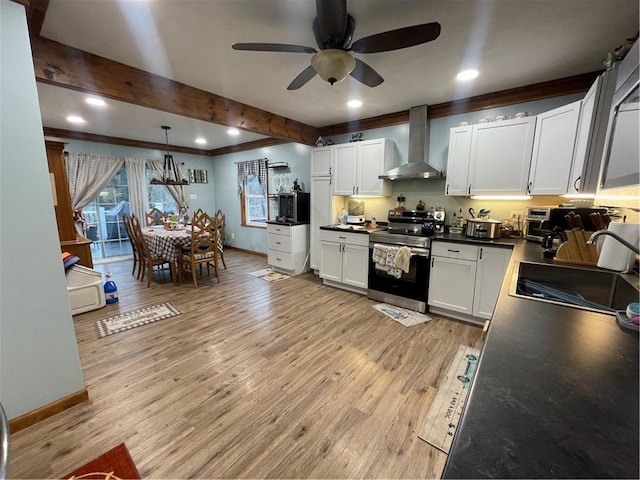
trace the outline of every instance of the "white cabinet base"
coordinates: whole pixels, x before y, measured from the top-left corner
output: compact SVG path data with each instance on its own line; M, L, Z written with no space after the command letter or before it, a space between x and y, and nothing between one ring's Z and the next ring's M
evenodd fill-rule
M454 311L432 306L429 306L427 314L431 314L440 315L444 316L448 318L452 318L463 321L476 324L479 326L483 326L486 320L481 318L476 317L459 312Z
M362 288L351 285L338 281L331 280L323 277L323 284L332 287L356 293L363 295L367 295L367 288Z

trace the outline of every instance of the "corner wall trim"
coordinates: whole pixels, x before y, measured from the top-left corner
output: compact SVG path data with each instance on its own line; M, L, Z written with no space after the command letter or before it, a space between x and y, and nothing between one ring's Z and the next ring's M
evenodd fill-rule
M15 433L61 412L67 409L84 402L89 399L88 391L85 388L79 391L62 398L10 420L9 425L10 433Z

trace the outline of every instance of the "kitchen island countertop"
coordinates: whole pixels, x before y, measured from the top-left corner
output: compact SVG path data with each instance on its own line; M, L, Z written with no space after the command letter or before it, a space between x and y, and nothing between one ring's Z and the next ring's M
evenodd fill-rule
M338 224L336 225L327 225L318 227L322 230L327 230L344 232L349 233L367 234L375 232L387 230L385 226L378 226L374 228L369 226L349 225Z
M540 244L517 239L477 240L448 234L435 240L475 243L513 245L513 253L479 361L477 373L471 388L443 474L443 478L639 478L639 350L638 333L620 328L613 316L527 299L509 296L511 278L522 260L548 264L553 261L542 258Z

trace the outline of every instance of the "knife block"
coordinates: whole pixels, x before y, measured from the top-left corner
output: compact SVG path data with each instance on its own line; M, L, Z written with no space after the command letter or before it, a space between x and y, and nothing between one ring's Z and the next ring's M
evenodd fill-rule
M598 253L595 245L590 245L586 243L593 232L588 232L581 230L566 230L565 233L567 240L560 245L554 258L554 262L561 263L589 266L596 266L598 261Z

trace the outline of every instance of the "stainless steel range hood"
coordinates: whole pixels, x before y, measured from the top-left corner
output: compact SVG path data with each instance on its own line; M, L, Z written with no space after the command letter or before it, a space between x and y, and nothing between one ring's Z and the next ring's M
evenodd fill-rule
M380 179L387 179L391 180L417 178L442 178L445 173L428 164L429 142L429 130L427 116L427 105L410 108L409 131L409 140L408 163L399 166L386 172L378 177Z

